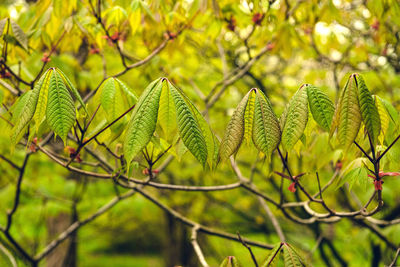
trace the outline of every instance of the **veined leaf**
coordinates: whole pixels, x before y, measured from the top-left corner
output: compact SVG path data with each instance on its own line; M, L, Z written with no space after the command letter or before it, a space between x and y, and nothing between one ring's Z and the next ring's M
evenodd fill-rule
M236 153L240 146L242 142L244 134L245 122L245 112L248 102L250 96L254 90L250 90L252 91L248 92L238 105L235 110L228 124L223 138L221 142L219 153L219 157L221 160L225 160L229 158L232 154Z
M289 103L286 117L283 130L282 131L282 144L285 149L288 150L292 149L299 139L303 133L306 127L308 119L308 104L307 91L304 87L306 86L302 85L292 98Z
M159 107L158 120L166 138L168 141L172 141L174 139L175 133L177 130L176 114L175 105L171 95L169 87L172 86L167 81L163 87L161 94Z
M100 99L101 105L105 112L107 120L110 123L120 116L128 108L124 105L121 92L118 87L119 85L114 78L108 78L103 84L100 89L101 94ZM120 129L124 122L125 117L113 125L111 126L111 130L118 133Z
M38 86L40 86L39 91L39 95L37 103L36 110L34 116L35 125L36 131L38 131L40 126L45 119L46 114L46 110L48 99L48 91L50 78L52 75L53 70L49 69L40 79L38 82Z
M261 151L268 156L271 154L274 149L278 146L281 139L281 132L278 120L272 109L268 99L265 96L260 90L256 90L256 95L254 113L254 118L253 131L252 135L253 141L257 149Z
M119 84L119 88L121 89L125 96L126 96L129 107L134 105L138 100L137 96L129 89L127 85L120 80L116 78L113 79Z
M337 118L337 129L339 142L347 148L351 145L357 136L360 126L362 120L358 97L358 92L354 75L351 75L344 88L342 92L338 103Z
M39 81L34 88L34 89L29 91L22 96L20 102L19 100L16 107L14 110L13 120L15 121L14 127L12 128L11 135L11 144L16 145L24 133L24 131L28 125L32 118L35 112L37 102L40 90L41 84Z
M207 159L208 151L205 138L202 133L200 125L197 121L195 116L181 94L174 86L170 86L171 95L174 101L176 110L178 125L179 132L184 144L188 149L203 166L205 166Z
M334 114L335 109L333 104L327 95L318 88L312 85L306 85L308 100L311 112L315 121L325 130L329 131L332 123L332 119Z
M139 99L137 104L134 109L132 116L128 125L124 142L124 154L126 158L128 166L133 159L150 141L155 130L158 115L159 101L163 84L163 79L158 79L149 85Z
M381 130L381 124L379 114L376 106L370 92L367 87L363 78L358 74L353 74L358 87L359 103L363 122L368 133L371 139L373 144L376 144L379 135Z
M233 256L228 256L228 258L227 256L221 264L220 267L239 267L240 265L237 259Z
M88 112L86 108L86 106L81 97L78 91L74 86L67 76L59 69L57 68L54 69L59 73L60 76L63 80L66 85L73 95L78 101L86 112L88 115Z
M285 267L299 267L306 266L305 262L304 261L300 255L288 244L286 243L284 246L283 250L284 254L284 259Z
M8 19L9 18L5 18L1 20L0 21L0 36L2 36L4 32L4 29L7 23Z
M383 144L384 142L385 136L387 131L389 127L389 116L382 102L379 97L375 96L374 95L374 99L375 105L377 108L379 114L381 125L381 130L380 134L378 138L380 143Z
M74 123L76 117L75 108L73 100L60 75L57 71L53 71L50 78L48 92L48 101L46 113L47 122L56 135L59 135L64 142L66 142L67 135Z
M11 27L12 31L15 38L22 47L26 50L28 50L28 39L26 35L20 27L15 21L11 20L10 19Z
M245 144L249 145L251 143L252 137L252 131L254 120L254 115L255 97L256 93L255 90L251 90L250 93L244 116L244 140Z
M281 247L281 243L279 243L274 246L274 247L269 253L268 257L267 258L262 265L262 267L270 267L275 266L277 261L279 258L279 251Z

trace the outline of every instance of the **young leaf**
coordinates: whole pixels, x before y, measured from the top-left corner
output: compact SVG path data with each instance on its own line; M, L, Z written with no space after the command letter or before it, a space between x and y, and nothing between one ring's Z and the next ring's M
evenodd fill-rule
M14 127L12 128L11 135L11 141L12 145L16 145L22 136L27 126L31 120L35 112L36 106L41 85L40 80L33 89L29 91L22 96L21 95L21 100L17 102L17 104L13 118L15 121Z
M385 136L387 131L389 127L389 115L386 110L384 105L379 97L375 96L374 97L374 102L379 114L381 125L381 130L380 134L378 138L380 143L383 144L384 142Z
M86 108L86 106L81 97L78 91L74 86L67 76L60 70L60 69L56 68L55 69L59 74L68 88L76 99L81 105L87 114L88 114L88 112Z
M48 94L48 102L46 112L46 116L48 124L55 134L59 135L64 142L66 142L67 135L73 125L75 121L76 116L74 102L60 75L57 71L52 71L49 83Z
M9 18L5 18L1 20L0 21L0 36L2 36L4 32L4 29L7 23L8 19Z
M281 243L279 243L274 246L274 247L269 253L268 257L267 258L262 265L262 267L271 267L276 265L277 261L279 258L279 251L281 247Z
M163 131L166 139L170 141L174 139L175 133L177 130L176 116L175 105L171 95L169 87L173 85L167 82L163 87L161 94L159 107L158 120Z
M41 78L38 82L38 86L40 86L39 91L39 95L37 103L36 110L34 116L35 125L36 131L38 131L40 126L45 119L46 114L46 110L48 99L48 91L50 78L52 75L53 69L49 69Z
M379 114L377 108L374 103L374 101L365 83L363 77L358 74L353 74L358 87L359 103L363 122L368 133L371 139L373 144L376 144L379 135L381 130L381 124Z
M254 114L255 98L255 94L256 96L255 90L251 90L250 93L244 116L244 137L243 137L245 144L249 145L251 143L252 139L252 131L254 120Z
M335 109L333 104L327 95L318 88L312 85L306 85L309 106L314 119L324 130L329 131L332 123L332 120Z
M11 24L11 28L13 32L13 34L16 39L21 46L26 50L28 50L28 39L26 35L20 27L15 21L11 20L10 19Z
M170 86L170 91L175 104L176 111L178 124L179 133L185 145L188 149L203 166L205 166L207 159L208 151L205 138L204 137L201 130L201 127L197 121L195 116L181 94L174 86Z
M238 105L235 110L228 124L223 138L221 142L219 153L219 157L221 160L225 160L229 158L232 154L236 153L240 146L242 142L244 133L245 121L244 117L247 104L250 96L254 90L250 90L252 91L248 92Z
M354 75L351 75L344 88L339 99L337 112L336 116L337 124L337 129L339 142L347 148L351 145L357 136L360 127L361 121L361 113L359 105L358 95L356 83Z
M252 134L253 141L258 150L269 156L276 147L278 146L281 139L281 132L279 122L270 105L269 101L261 91L257 90L256 95L254 113L253 136Z
M233 256L228 256L228 258L227 256L221 264L220 267L239 267L240 265L237 259Z
M138 100L136 95L129 89L127 85L118 79L116 78L113 79L119 84L119 87L125 95L127 99L128 105L130 106L134 105L137 101Z
M157 79L148 86L140 97L133 111L132 116L128 125L123 146L124 150L124 154L127 161L128 166L133 159L148 143L151 139L155 130L157 120L160 96L163 83L163 79Z
M293 249L293 247L286 243L284 246L283 250L284 254L284 259L285 267L297 267L306 266L304 259Z
M292 98L289 103L286 118L282 132L282 144L285 149L288 150L292 149L299 139L303 133L306 127L308 119L308 106L307 91L304 87L306 86L302 85Z
M127 109L126 105L124 108L121 92L118 87L118 83L112 78L108 78L104 83L100 89L101 94L100 99L101 105L106 115L107 121L110 123L120 116ZM119 128L120 129L124 122L123 118L113 125L111 126L111 130L115 132L119 132Z

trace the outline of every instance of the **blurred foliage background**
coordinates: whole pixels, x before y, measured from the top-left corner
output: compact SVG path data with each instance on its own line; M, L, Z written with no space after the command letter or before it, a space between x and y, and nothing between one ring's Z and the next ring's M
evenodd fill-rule
M253 87L259 88L270 98L275 112L280 115L294 92L304 83L311 83L323 89L334 102L351 73L358 72L363 75L371 92L389 100L396 109L400 110L400 3L396 0L348 1L344 0L308 1L279 0L275 1L194 0L154 1L106 0L102 1L80 0L5 1L0 2L0 19L9 18L20 26L27 39L3 29L0 49L7 49L7 70L2 63L0 86L4 113L29 86L10 75L10 70L29 82L35 79L43 66L60 68L72 81L83 97L94 91L105 77L116 75L125 70L124 64L129 65L144 59L165 42L165 46L144 64L130 69L118 77L138 95L152 81L159 77L167 77L185 92L200 110L204 110L208 121L217 136L221 138L230 116L242 97ZM97 219L81 228L42 262L39 266L199 266L190 243L190 230L139 195L133 195ZM11 232L29 252L35 254L76 219L87 217L116 195L113 182L75 174L56 164L44 154L37 152L30 156L22 186L20 205L15 216ZM352 219L344 219L334 225L320 223L297 225L286 218L279 210L272 208L289 242L300 248L314 266L379 266L390 263L394 254L374 232ZM241 189L218 192L188 192L148 189L162 202L195 221L233 233L240 232L242 236L273 244L280 241L256 197ZM329 180L340 160L344 170L359 153L354 148L344 156L341 150L328 145L328 135L311 122L308 127L317 129L296 146L288 158L297 173L306 172L301 182L313 192L318 190L314 174L318 169L323 183ZM190 185L210 185L232 183L238 181L229 164L223 163L214 171L206 170L187 152L184 157L177 156L157 178L162 183ZM283 171L277 155L264 161L254 148L243 146L235 158L244 175L250 176L260 189L273 198L278 198L280 178L271 171ZM210 265L217 266L227 255L235 255L244 266L251 266L251 259L247 250L239 243L200 234L200 243ZM368 180L364 185L357 183L353 187L331 188L324 193L326 202L342 211L357 206L353 193L364 203L375 188ZM0 162L0 225L5 225L7 211L12 207L18 173L2 158ZM397 192L400 182L393 177L384 184L384 207L378 218L392 219L399 216L400 202ZM0 154L20 165L28 149L19 145L12 154L7 131L0 130ZM394 148L386 165L392 171L400 171L400 144ZM115 151L121 141L109 131L98 137ZM400 227L392 226L379 229L392 241L400 240ZM256 257L261 261L267 256L268 250L253 248ZM60 143L53 140L53 149L67 157ZM302 196L285 191L287 199L300 200ZM97 106L94 96L87 104L92 113ZM0 266L8 266L9 260L0 252ZM134 177L143 178L142 166L133 171ZM92 145L100 155L107 157L104 148ZM93 13L100 6L102 25ZM104 112L95 118L95 126L101 122ZM0 129L6 129L7 123L1 119ZM82 158L91 161L91 156L82 152Z

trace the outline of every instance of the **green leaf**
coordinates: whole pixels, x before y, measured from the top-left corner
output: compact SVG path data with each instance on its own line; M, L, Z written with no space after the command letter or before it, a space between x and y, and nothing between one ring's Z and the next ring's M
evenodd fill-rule
M279 253L278 253L281 247L281 243L279 243L274 246L274 247L269 253L268 257L267 258L261 266L264 267L271 267L276 265L277 261L279 258Z
M332 119L334 114L335 109L333 103L325 93L318 88L312 85L306 85L309 106L314 119L324 130L329 131L332 123Z
M116 82L114 78L108 78L103 84L100 89L101 94L100 101L101 105L105 112L107 120L110 123L117 119L120 115L124 113L127 108L123 103L121 92L118 87L118 83ZM124 123L124 118L111 126L111 131L118 132Z
M44 79L42 77L35 86L34 89L29 91L22 96L21 97L20 101L17 102L14 111L13 118L14 126L11 132L11 144L16 145L21 138L24 133L24 131L33 117L35 112L40 90Z
M123 146L124 150L124 154L127 161L128 166L135 156L148 144L152 137L156 127L159 103L163 81L162 79L157 79L148 86L140 97L134 109L129 123L127 129Z
M308 104L307 91L303 85L299 89L292 98L289 103L282 133L282 144L285 149L288 150L292 149L299 139L303 133L306 127L308 119Z
M381 130L381 124L379 115L378 110L375 104L370 92L367 87L364 80L361 75L357 74L353 74L358 87L359 101L360 108L363 122L368 133L371 139L373 144L376 144Z
M171 95L169 87L171 85L167 82L163 87L161 94L159 106L158 120L165 136L166 140L171 141L173 140L177 131L176 113L175 106L174 102Z
M351 145L357 136L360 126L362 120L358 97L358 92L354 75L351 75L346 84L343 90L339 99L337 110L336 118L337 122L337 131L339 142L347 148Z
M255 90L251 90L247 105L245 110L244 119L244 140L245 144L249 145L251 143L252 137L252 131L254 120L254 114L255 98L255 94L256 96Z
M28 50L28 40L26 35L20 27L15 21L11 20L10 19L11 25L11 26L13 33L14 36L20 45L26 50Z
M39 91L39 95L37 103L36 110L34 115L35 127L36 131L38 131L40 126L45 119L46 117L46 110L48 99L48 91L50 78L52 75L53 70L49 69L46 73L43 74L41 78L38 82L38 86L40 86Z
M250 96L254 90L247 93L238 105L235 110L228 124L223 138L221 142L219 153L219 157L221 160L225 160L229 158L233 154L237 152L242 142L244 134L245 122L245 112L248 102Z
M378 138L380 143L383 144L384 142L385 136L389 127L390 120L389 115L384 105L379 97L375 96L374 97L374 102L379 114L381 125L381 130L380 134Z
M281 139L281 132L278 120L272 109L268 99L265 96L260 90L256 90L256 95L254 113L254 121L252 134L252 138L255 145L257 149L261 151L268 156L271 154L274 149L278 146Z
M237 259L233 256L228 256L228 258L227 256L221 264L220 267L239 267L240 265Z
M195 115L189 106L186 102L184 98L180 93L174 86L170 86L170 91L175 104L176 111L178 124L179 133L185 145L188 149L203 166L205 166L207 159L208 151L205 139L202 132L201 127L196 119Z
M293 248L293 247L286 243L285 243L283 248L284 258L285 267L299 267L306 266L304 260Z
M68 88L76 99L81 105L87 114L88 114L88 112L86 106L81 97L78 91L74 86L67 76L60 70L61 69L56 68L55 69L59 74Z
M361 184L365 184L365 180L367 179L367 170L363 167L355 167L357 168L353 168L344 174L341 178L336 188L337 189L341 187L347 182L349 183L349 189L351 190L354 184L354 183L358 181Z
M48 101L46 113L47 121L50 127L54 132L55 134L60 136L62 140L66 143L67 135L74 123L76 117L75 108L73 100L60 75L57 71L53 71L51 75L49 84L48 93Z
M137 103L138 98L137 97L131 90L127 85L120 80L116 78L113 79L119 84L119 87L125 95L126 96L129 107L133 106L136 102Z

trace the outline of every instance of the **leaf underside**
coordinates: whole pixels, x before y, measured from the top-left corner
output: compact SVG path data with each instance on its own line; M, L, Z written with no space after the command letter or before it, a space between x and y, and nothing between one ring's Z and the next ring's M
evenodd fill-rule
M240 146L242 142L244 134L245 122L244 117L250 94L254 91L252 89L241 101L236 108L228 124L223 138L221 142L219 153L219 157L221 160L225 160L229 158L232 154L236 153Z

